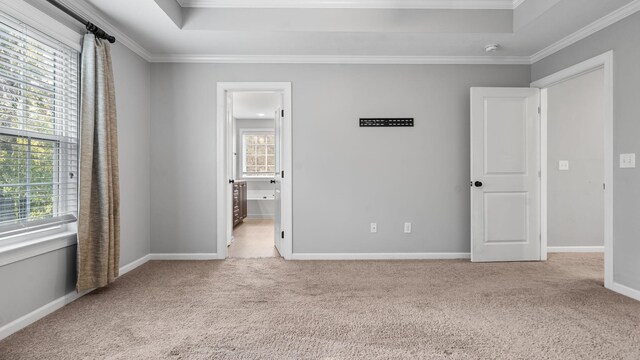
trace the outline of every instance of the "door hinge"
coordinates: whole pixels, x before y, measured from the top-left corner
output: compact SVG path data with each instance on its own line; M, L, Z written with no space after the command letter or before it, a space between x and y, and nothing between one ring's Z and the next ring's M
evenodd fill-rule
M285 113L283 109L281 111L281 117L284 117L285 115Z
M541 108L542 107L538 106L538 114L541 114Z
M285 177L284 170L282 170L281 173L281 178L284 178Z
M283 240L285 236L285 232L283 230L281 233L281 237Z
M603 190L606 190L606 184L603 183Z

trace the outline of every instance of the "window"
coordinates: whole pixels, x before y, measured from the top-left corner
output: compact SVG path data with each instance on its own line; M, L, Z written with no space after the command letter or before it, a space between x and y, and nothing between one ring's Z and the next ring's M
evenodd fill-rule
M0 13L0 237L38 229L52 227L75 220L77 212L78 132L78 85L79 53L75 50L50 39L34 30L16 22Z
M275 172L275 136L273 131L242 131L242 178L254 178L273 177Z

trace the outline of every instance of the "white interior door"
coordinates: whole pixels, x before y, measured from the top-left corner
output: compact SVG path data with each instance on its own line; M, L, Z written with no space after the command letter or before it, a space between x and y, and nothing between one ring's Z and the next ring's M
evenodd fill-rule
M525 261L540 260L540 153L539 88L471 88L471 258L473 262L494 261Z
M282 255L282 244L283 240L282 231L282 219L281 192L282 168L282 149L281 145L282 137L282 109L278 109L275 111L274 122L275 148L275 169L274 178L272 181L274 185L274 233L275 245L279 253Z

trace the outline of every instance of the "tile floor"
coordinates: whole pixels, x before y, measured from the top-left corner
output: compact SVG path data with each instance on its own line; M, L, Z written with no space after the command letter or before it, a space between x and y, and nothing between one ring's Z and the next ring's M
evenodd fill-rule
M236 226L233 232L234 240L228 249L228 258L259 258L280 257L280 256L274 245L274 221L269 219L264 220L252 219L246 219L244 222Z

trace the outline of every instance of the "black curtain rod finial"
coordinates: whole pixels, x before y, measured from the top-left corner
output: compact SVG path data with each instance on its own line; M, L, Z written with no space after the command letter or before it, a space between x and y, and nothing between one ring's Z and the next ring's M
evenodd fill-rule
M87 20L86 27L87 31L91 32L92 33L98 38L105 39L111 43L115 43L115 37L112 36L108 34L103 30L94 24L88 21Z

